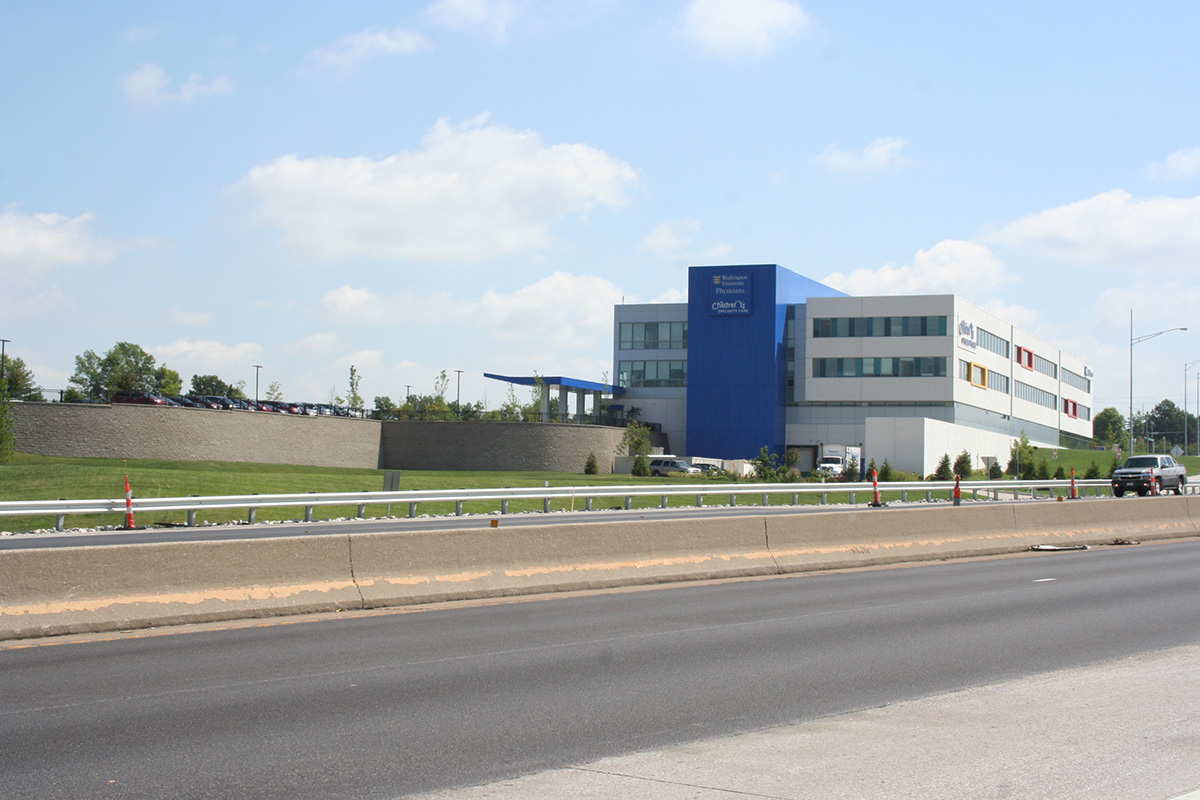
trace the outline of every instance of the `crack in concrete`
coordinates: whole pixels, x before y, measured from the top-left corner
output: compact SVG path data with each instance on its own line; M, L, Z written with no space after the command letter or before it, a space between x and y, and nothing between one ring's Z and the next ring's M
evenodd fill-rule
M692 783L664 779L585 767L574 766L566 768L573 771L585 772L602 775L683 787L723 793L744 797L761 798L765 800L795 800L793 798L776 795L771 795Z

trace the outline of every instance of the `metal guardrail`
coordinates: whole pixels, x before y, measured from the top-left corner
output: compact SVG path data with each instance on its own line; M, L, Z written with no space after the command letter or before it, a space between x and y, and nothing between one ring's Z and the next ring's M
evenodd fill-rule
M661 485L528 487L479 489L196 496L165 498L133 498L131 504L133 513L187 511L187 525L195 526L197 510L247 508L249 523L255 523L257 509L271 507L304 507L304 521L312 522L314 509L321 506L356 505L358 517L365 517L366 505L407 505L408 517L416 517L419 504L454 502L456 515L463 515L463 503L478 501L500 502L500 514L508 514L510 500L543 500L543 512L550 512L552 500L570 500L574 511L576 499L582 501L584 510L592 511L594 499L622 498L624 509L631 509L635 497L660 497L659 507L667 507L670 497L695 496L697 506L703 506L706 498L728 497L730 505L737 505L740 497L758 495L764 507L772 496L790 495L790 504L799 505L799 496L819 494L824 505L831 494L848 495L851 504L864 495L873 500L872 482L776 484L772 483L670 484ZM56 516L56 528L62 530L66 515L125 513L127 499L123 499L0 501L0 516ZM961 484L961 497L973 500L992 500L1068 496L1071 480L1000 481L971 481ZM955 482L916 481L879 483L880 493L907 502L913 492L926 501L932 501L934 493L952 491ZM1075 486L1080 497L1091 490L1094 496L1111 489L1109 480L1075 480Z

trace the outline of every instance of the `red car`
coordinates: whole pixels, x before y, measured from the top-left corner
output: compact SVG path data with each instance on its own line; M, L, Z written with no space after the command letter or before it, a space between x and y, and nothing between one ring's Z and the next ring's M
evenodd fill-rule
M111 399L111 403L139 404L169 406L178 404L165 397L148 392L136 391L131 392L119 392L113 395Z

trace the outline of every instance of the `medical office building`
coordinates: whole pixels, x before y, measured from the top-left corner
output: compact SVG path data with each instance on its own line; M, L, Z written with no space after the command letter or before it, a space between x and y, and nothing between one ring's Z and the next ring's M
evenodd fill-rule
M1082 362L955 295L853 297L775 265L690 267L687 303L622 305L615 307L614 368L625 408L638 407L642 421L661 424L674 454L727 460L754 458L765 444L775 453L798 447L803 471L809 470L825 445L862 445L864 460L922 474L930 474L943 454L971 453L979 470L992 458L1005 465L1012 440L1024 435L1035 445L1046 447L1091 439L1093 371Z

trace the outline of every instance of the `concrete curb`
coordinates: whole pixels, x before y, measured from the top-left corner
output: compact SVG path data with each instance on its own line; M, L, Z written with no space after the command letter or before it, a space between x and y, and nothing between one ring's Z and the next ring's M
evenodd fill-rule
M1181 497L1144 501L1078 501L909 507L692 520L645 520L541 526L508 525L435 532L286 537L267 539L0 551L0 640L233 619L693 580L752 576L1019 552L1037 544L1097 544L1197 536L1200 498Z

